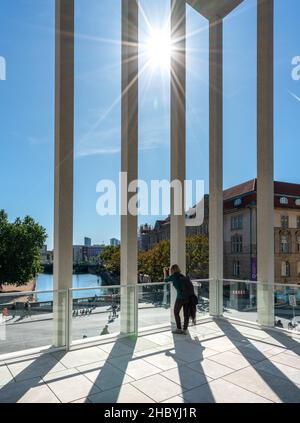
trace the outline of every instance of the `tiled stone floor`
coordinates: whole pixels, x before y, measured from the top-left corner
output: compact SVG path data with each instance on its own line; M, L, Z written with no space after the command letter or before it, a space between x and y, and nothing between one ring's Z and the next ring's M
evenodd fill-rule
M218 402L243 403L275 402L300 403L300 340L274 331L264 331L220 320L191 327L189 336L173 335L168 330L140 337L136 339L124 338L111 343L66 352L59 352L13 359L0 362L0 403L35 402L113 403L118 402L141 403L207 403Z

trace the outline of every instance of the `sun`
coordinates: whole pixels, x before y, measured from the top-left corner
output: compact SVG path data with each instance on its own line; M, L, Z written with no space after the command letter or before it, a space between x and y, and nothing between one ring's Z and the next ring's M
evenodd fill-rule
M149 35L145 45L145 52L149 66L154 70L158 70L159 69L163 71L169 71L170 69L172 48L171 45L171 40L170 31L166 29L156 29L152 28Z

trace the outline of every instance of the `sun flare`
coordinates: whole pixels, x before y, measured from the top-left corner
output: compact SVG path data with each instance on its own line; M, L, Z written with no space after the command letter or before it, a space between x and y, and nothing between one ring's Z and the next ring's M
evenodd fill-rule
M154 69L158 69L166 71L170 70L171 56L171 50L172 52L171 43L171 39L170 32L165 29L152 29L148 39L145 46L145 51L149 65Z

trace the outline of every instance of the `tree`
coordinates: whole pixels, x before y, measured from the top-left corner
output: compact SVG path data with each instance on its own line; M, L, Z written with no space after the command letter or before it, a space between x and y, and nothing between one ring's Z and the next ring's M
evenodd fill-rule
M157 244L149 251L140 251L138 258L138 265L139 273L149 275L153 283L154 282L159 282L163 280L163 267L166 267L170 265L170 241L162 241Z
M139 251L138 256L138 274L148 274L153 282L159 282L163 280L163 268L170 266L170 241L165 240L158 243L151 250L145 251ZM197 235L186 238L186 251L187 273L193 277L202 278L208 278L209 252L208 238L203 235ZM100 255L100 260L104 268L115 275L120 275L120 247L106 246Z
M8 217L4 210L0 210L0 284L14 284L18 286L28 283L33 278L42 270L40 262L40 252L47 238L46 229L41 226L32 218L27 215L22 221L19 217L12 223L8 222Z
M203 279L208 278L209 266L209 242L207 237L203 235L196 235L187 238L186 243L186 268L187 272L190 276Z
M106 246L102 251L100 254L99 258L101 263L105 269L109 272L119 276L120 274L120 246Z

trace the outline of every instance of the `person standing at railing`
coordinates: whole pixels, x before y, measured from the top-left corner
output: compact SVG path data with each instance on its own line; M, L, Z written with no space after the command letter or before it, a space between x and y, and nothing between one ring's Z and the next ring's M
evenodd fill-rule
M172 333L178 334L182 334L186 335L187 333L189 321L190 311L190 305L188 293L186 293L184 287L186 276L183 275L178 265L171 265L171 268L164 268L164 281L167 283L172 283L177 293L177 296L174 307L174 315L176 323L177 329ZM184 320L183 331L182 328L180 314L183 307Z

